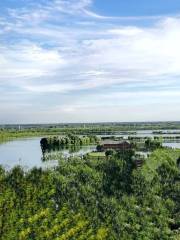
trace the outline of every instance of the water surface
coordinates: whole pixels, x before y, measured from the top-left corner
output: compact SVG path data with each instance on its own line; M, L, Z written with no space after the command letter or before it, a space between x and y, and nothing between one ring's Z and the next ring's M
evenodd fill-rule
M40 167L47 168L52 167L57 165L59 163L56 161L51 160L49 161L42 161L42 154L40 146L40 141L41 137L34 137L32 138L28 138L18 139L11 141L3 143L0 143L0 165L3 165L6 169L10 169L15 166L17 165L21 165L24 169L30 169L34 167ZM82 156L87 153L95 150L97 146L93 146L92 145L88 146L84 146L74 151L70 149L61 150L63 156L68 157L71 155L74 156ZM163 146L175 148L180 148L180 141L176 140L168 140L168 143L167 141L163 143ZM146 131L148 130L144 131L137 131L137 135L136 135L145 137L146 136L153 136L152 131L152 130ZM121 134L122 137L126 138L129 136L126 134ZM176 135L170 135L173 136L178 136Z
M42 154L40 146L40 137L37 137L33 138L28 138L18 139L4 143L0 143L0 165L1 165L7 169L11 169L13 167L17 165L21 165L24 169L30 169L34 167L40 167L47 168L52 167L58 164L58 162L53 160L47 161L42 161ZM76 156L81 156L96 149L96 146L84 146L74 152L69 151L71 150L62 150L62 154L66 157L71 156L69 155Z

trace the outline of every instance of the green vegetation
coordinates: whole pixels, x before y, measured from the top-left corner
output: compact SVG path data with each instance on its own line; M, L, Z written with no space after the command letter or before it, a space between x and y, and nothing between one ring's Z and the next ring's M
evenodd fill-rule
M59 149L63 147L71 146L81 146L85 145L98 144L100 140L101 139L96 136L90 135L92 136L81 136L73 135L69 134L68 136L54 137L42 138L40 142L42 151L44 152L48 150L52 150Z
M42 161L57 160L63 159L64 157L62 153L63 152L57 151L49 151L51 152L47 152L43 154Z
M65 132L68 129L74 130L76 131L82 129L97 129L95 130L102 129L112 129L120 131L149 130L165 130L176 129L180 129L180 122L128 122L112 122L110 123L77 123L57 124L25 124L20 126L21 129L26 130L28 129L33 130L40 130L44 129L56 131L59 131L59 129L64 129ZM0 125L0 128L7 129L19 129L19 125Z
M151 179L157 175L157 170L161 165L165 163L166 164L170 163L175 164L177 163L177 160L180 155L180 149L174 149L174 150L166 148L162 148L164 149L158 149L152 153L145 163L142 169L142 172L147 179Z
M162 140L160 139L154 139L148 138L145 142L145 146L146 150L150 150L149 151L157 149L162 147Z
M15 130L0 130L0 142L2 142L10 140L16 138L18 138L32 137L48 135L50 134L51 135L53 134L44 130L43 131L29 130L17 130L13 129Z
M103 152L92 152L88 154L89 156L94 157L105 157L105 153Z
M105 153L106 152L90 152L92 153L88 153L86 157L89 159L103 159L104 160L106 156Z
M123 134L130 135L135 135L137 130L152 130L156 134L165 133L159 130L169 130L174 129L172 130L180 129L180 122L161 122L137 123L133 123L100 123L92 124L88 123L84 124L50 124L28 125L10 125L0 126L0 140L9 138L37 136L60 135L76 134L83 135L96 135L100 134L109 135ZM173 132L178 133L177 130Z
M178 240L180 237L180 221L179 216L180 212L179 197L180 199L179 183L179 169L177 165L177 160L180 155L180 151L165 149L161 149L155 151L146 162L143 167L137 169L133 161L132 153L123 154L113 152L110 157L99 159L95 153L90 154L93 158L84 157L84 159L76 158L70 158L66 160L60 159L58 167L53 170L44 170L35 168L25 173L20 167L16 167L10 171L6 171L0 167L0 238L3 240L12 240L16 239L25 240L103 240L170 240Z
M133 136L128 136L128 140L136 142L143 142L149 139L162 142L165 141L169 140L172 141L180 140L180 136L173 135L171 136L152 136L151 138L146 136L147 137Z

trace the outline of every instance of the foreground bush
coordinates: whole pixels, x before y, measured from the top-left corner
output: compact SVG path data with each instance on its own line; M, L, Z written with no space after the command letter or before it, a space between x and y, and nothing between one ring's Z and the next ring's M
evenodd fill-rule
M179 171L175 160L176 154L161 150L154 153L153 158L158 157L160 153L163 157L155 169L155 159L153 163L153 169L151 177L150 165L145 166L141 169L136 169L131 160L121 155L114 155L105 160L71 158L67 161L60 160L58 167L54 170L33 169L28 172L24 172L20 167L16 167L7 173L2 167L0 171L0 237L4 240L24 239L29 240L49 239L94 240L117 240L139 239L146 240L160 240L179 239L180 236L178 230L180 226L179 217L180 209L179 200L180 196L179 185Z

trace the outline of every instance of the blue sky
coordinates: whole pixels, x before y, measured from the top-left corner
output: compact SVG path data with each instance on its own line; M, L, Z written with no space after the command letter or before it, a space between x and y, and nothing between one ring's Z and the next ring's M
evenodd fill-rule
M116 0L38 0L8 0L0 2L0 123L24 123L69 122L124 121L143 121L180 120L180 6L180 0L154 0L150 1L138 0L128 0L124 1Z
M103 0L105 1L100 0L96 0L94 4L93 9L99 12L100 14L108 16L140 16L161 15L167 15L172 14L179 13L180 4L180 0L125 0L127 1L121 0Z

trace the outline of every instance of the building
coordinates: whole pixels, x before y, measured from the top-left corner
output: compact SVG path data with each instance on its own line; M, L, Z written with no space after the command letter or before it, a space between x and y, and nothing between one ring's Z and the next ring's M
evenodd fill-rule
M102 151L105 151L111 149L118 151L131 150L133 147L131 143L127 141L116 141L110 140L106 140L101 143L102 145Z

